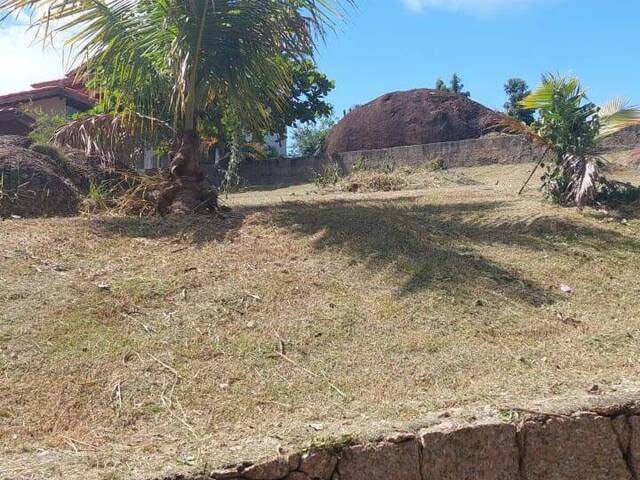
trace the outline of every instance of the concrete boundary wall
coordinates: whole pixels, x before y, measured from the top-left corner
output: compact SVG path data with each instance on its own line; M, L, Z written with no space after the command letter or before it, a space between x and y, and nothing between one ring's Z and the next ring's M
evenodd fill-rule
M535 161L543 152L523 136L492 134L478 139L391 148L387 149L360 151L310 157L284 158L275 160L247 161L241 165L239 173L242 180L246 185L285 185L313 181L316 176L330 166L337 166L345 173L350 173L355 163L363 160L367 168L373 168L409 166L416 167L438 161L447 168L499 164L515 164Z
M529 411L509 411L501 418L442 419L440 423L412 432L397 432L368 443L316 450L285 456L263 463L238 465L206 473L203 478L222 480L637 480L640 476L640 401L622 403L571 413L541 413Z

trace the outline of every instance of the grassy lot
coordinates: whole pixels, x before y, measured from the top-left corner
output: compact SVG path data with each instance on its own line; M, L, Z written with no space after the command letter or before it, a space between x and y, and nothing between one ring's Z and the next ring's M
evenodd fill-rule
M361 194L343 193L318 194L312 185L232 195L226 201L234 209L228 218L144 219L99 216L82 218L4 221L0 226L0 478L143 478L173 468L190 469L274 455L279 447L288 449L342 435L365 436L380 429L399 429L432 411L470 405L498 407L526 406L529 399L584 393L598 384L598 393L634 389L640 370L640 219L558 208L543 202L533 185L522 197L515 194L531 166L495 166L424 174L403 191ZM639 182L640 172L623 170L615 175Z

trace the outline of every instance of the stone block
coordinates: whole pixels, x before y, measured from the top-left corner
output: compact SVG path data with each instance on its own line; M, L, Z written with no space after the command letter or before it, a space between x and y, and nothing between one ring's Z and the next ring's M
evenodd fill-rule
M588 415L577 417L563 418L555 417L543 422L526 422L521 431L522 480L631 480L631 476L622 453L610 418Z
M461 426L456 424L444 424L425 431L421 432L421 442L423 447L422 470L425 479L432 480L519 480L519 455L516 436L516 428L513 424L497 423Z
M343 451L337 467L337 477L341 480L421 480L419 461L420 453L420 448L417 441L410 441L402 443L391 443L385 442L377 444L349 447Z

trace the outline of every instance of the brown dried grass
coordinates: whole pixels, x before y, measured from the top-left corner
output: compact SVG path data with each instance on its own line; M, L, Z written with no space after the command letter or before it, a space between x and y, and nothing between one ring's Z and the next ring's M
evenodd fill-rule
M401 428L435 410L477 405L526 407L529 398L572 395L599 384L601 393L629 389L640 372L636 361L640 335L640 275L640 219L557 208L543 202L532 186L522 198L515 195L530 166L504 166L447 172L448 177L474 180L469 186L448 180L439 188L381 193L315 195L311 186L229 196L233 212L227 217L145 218L100 215L81 218L11 221L0 223L0 449L0 478L152 478L171 471L201 471L213 465L272 456L280 446L286 449L347 434L357 437L381 429ZM640 180L638 173L625 172L626 180ZM560 283L571 285L573 293L562 293Z

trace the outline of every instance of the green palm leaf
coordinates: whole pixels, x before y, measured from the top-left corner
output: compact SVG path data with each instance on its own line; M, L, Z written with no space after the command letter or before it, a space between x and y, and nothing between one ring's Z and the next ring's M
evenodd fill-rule
M599 112L600 124L600 131L597 139L601 140L630 126L640 124L640 108L631 105L628 99L620 97L609 102L601 107Z

